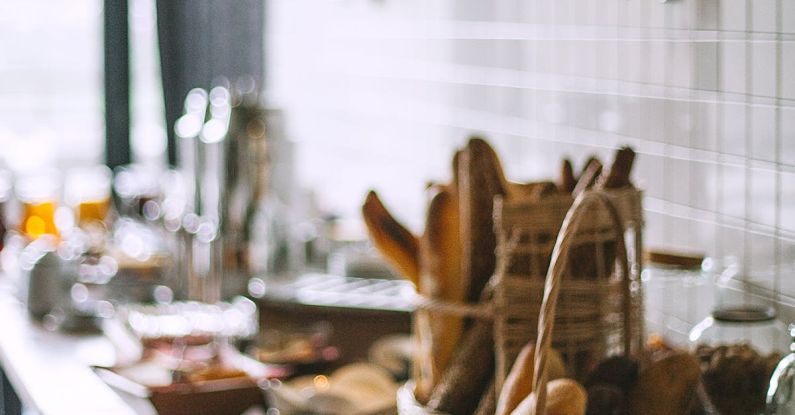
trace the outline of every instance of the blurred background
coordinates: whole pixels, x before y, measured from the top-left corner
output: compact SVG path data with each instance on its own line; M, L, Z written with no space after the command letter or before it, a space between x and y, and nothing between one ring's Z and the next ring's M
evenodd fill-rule
M608 161L616 148L629 144L637 153L634 181L644 190L645 246L684 251L736 261L743 294L772 303L783 320L795 320L795 13L795 0L559 0L555 1L403 0L244 0L225 2L207 0L49 1L4 0L0 6L0 167L8 171L8 183L45 171L60 174L82 167L105 165L115 173L132 166L160 177L181 164L177 120L187 112L186 96L193 88L257 91L267 122L270 196L261 204L263 245L270 258L242 291L264 296L270 274L346 273L346 266L360 266L364 276L394 279L369 247L359 211L368 189L376 189L392 212L416 234L422 230L427 202L425 185L450 180L452 154L473 135L487 137L501 156L508 176L517 182L557 176L559 159L568 156L579 170L591 154ZM676 331L683 335L704 316L690 308L676 311ZM334 263L334 248L346 255ZM690 305L706 300L694 293Z
M783 275L795 254L795 172L795 78L789 70L795 62L795 8L791 0L721 1L496 2L490 5L475 1L244 1L228 5L211 2L132 0L125 6L97 1L35 3L7 0L0 7L2 54L0 58L0 132L5 166L16 173L48 166L66 167L109 160L110 166L134 161L162 168L175 163L175 151L168 140L188 89L211 86L214 78L250 75L263 87L268 105L282 110L283 134L294 146L291 182L312 197L322 213L356 220L365 190L377 188L402 221L419 230L425 205L422 190L426 182L448 178L450 153L473 133L485 135L496 144L511 177L525 179L548 175L562 154L582 164L589 154L607 155L617 144L631 144L639 154L637 177L646 190L647 245L690 248L716 256L734 255L787 305L795 290Z

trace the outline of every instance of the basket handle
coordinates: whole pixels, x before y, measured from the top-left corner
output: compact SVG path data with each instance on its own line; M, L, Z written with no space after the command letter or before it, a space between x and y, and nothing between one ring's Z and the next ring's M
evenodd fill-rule
M631 343L631 308L629 266L628 257L624 236L624 227L616 207L604 191L598 190L590 190L580 194L576 199L566 215L552 253L550 265L546 277L544 295L538 322L538 326L534 367L533 389L536 393L535 415L544 415L546 402L547 364L548 351L551 346L552 335L556 313L556 307L562 279L567 266L569 251L578 227L587 208L597 202L602 204L606 209L613 223L616 235L617 249L620 260L622 279L623 311L625 316L624 327L624 353L629 354Z

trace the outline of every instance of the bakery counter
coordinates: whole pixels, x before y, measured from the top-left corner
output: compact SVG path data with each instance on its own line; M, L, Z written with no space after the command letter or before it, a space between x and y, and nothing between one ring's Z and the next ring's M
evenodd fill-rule
M116 359L116 351L109 339L100 334L74 335L47 330L29 318L23 306L14 296L9 284L0 284L0 365L2 369L2 393L0 413L14 415L23 413L48 415L97 414L153 414L154 410L145 402L128 402L106 385L91 369L92 365L112 365Z
M328 331L328 343L339 350L339 365L367 359L370 346L377 340L387 335L411 333L412 287L407 281L346 277L324 274L307 274L293 281L263 285L259 302L261 329L292 330L320 324Z
M72 334L47 329L29 317L25 308L16 298L10 285L0 277L0 381L0 414L16 415L21 414L65 415L77 414L156 414L149 401L118 393L97 376L92 366L111 366L124 359L125 352L119 350L119 343L100 333ZM370 345L384 335L410 333L412 304L409 296L403 295L413 289L403 281L342 278L319 274L304 277L286 285L271 284L259 301L262 328L289 328L320 324L330 327L328 342L339 351L338 364L367 360Z

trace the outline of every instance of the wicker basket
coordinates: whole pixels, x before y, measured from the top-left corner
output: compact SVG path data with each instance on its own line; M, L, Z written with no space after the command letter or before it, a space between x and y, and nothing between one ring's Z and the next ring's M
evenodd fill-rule
M639 281L642 225L641 192L633 188L624 190L586 191L576 201L567 195L549 197L539 201L509 201L498 198L495 202L495 229L498 239L497 281L494 301L496 362L496 385L498 392L520 349L530 341L537 338L540 308L552 269L553 247L565 238L559 272L567 277L561 282L552 346L561 352L572 375L579 380L596 361L609 354L637 350L642 346L642 298ZM616 261L618 248L625 245L630 240L632 248L628 250L628 274L622 275ZM577 217L570 236L566 237L564 221L571 216ZM629 301L625 303L625 286L629 287ZM603 201L600 207L594 200Z
M621 190L588 190L575 199L567 195L549 196L540 201L507 201L498 197L495 201L495 229L498 239L494 298L489 304L454 304L418 297L417 308L424 311L470 318L494 319L496 366L495 386L498 394L505 378L521 348L534 338L539 344L536 364L546 359L546 351L551 346L561 351L574 378L581 378L590 365L607 355L620 353L629 354L643 346L642 303L639 280L643 223L640 191L634 188ZM416 403L413 393L413 382L409 382L398 392L398 413L404 415L441 415ZM542 365L535 373L544 376L546 367ZM545 384L547 379L539 378L537 382Z
M622 319L618 339L612 339L621 344L623 354L630 354L635 341L642 342L642 335L636 332L638 324L642 319L633 308L637 302L633 296L632 266L624 238L624 224L627 218L621 216L620 203L616 203L608 192L589 192L579 196L566 216L554 246L544 286L543 301L540 311L537 328L536 350L534 366L533 390L536 394L536 405L533 415L545 415L546 387L548 377L546 360L554 339L559 337L555 331L561 315L566 314L563 293L567 290L564 278L572 266L568 260L578 243L581 232L589 227L588 222L583 220L588 208L597 203L603 206L609 222L613 224L612 229L616 244L614 252L617 266L618 282L617 298L610 301L620 304L621 311L616 312Z

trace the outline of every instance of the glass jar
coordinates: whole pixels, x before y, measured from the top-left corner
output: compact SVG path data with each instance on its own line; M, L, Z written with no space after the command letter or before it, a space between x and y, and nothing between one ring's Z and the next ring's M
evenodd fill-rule
M704 345L716 347L722 345L747 344L761 354L780 353L787 350L788 343L786 339L786 325L776 318L775 310L771 307L745 306L746 307L715 309L711 315L703 320L690 331L690 340L692 345L697 346Z
M790 344L786 325L776 318L775 309L762 297L754 294L752 288L742 277L740 264L735 260L729 258L714 264L714 268L719 270L715 283L715 304L710 315L694 326L689 335L691 346L701 362L702 374L702 387L700 391L706 414L761 414L765 409L765 400L770 380L776 364Z
M714 289L715 293L714 306L710 314L692 328L689 334L690 345L696 347L700 345L713 346L744 344L750 346L759 354L783 353L789 349L789 339L786 325L776 318L775 309L762 298L751 293L741 279L740 266L734 258L726 258L721 263L715 262L710 266L718 271Z
M667 342L680 347L687 346L687 334L692 325L709 314L712 306L713 279L711 270L703 267L704 262L709 264L711 260L700 255L658 251L648 251L645 256L646 266L641 274L644 296L644 311L647 334L656 334L664 336Z
M795 325L789 325L789 333L792 340L790 347L790 353L781 359L773 373L767 393L766 402L766 410L765 414L772 415L789 415L795 413L795 396L792 395L795 391Z

